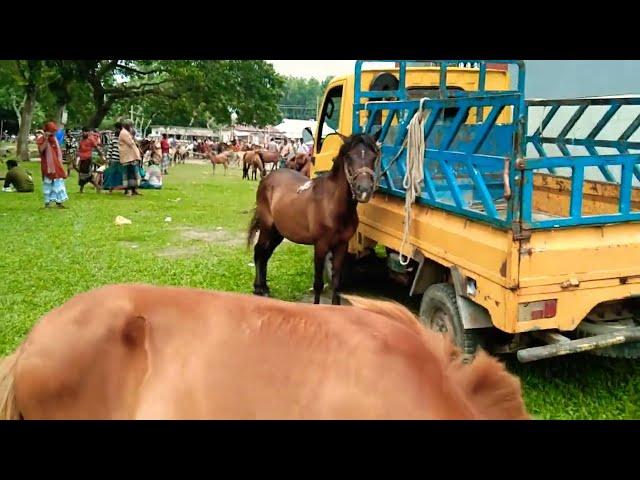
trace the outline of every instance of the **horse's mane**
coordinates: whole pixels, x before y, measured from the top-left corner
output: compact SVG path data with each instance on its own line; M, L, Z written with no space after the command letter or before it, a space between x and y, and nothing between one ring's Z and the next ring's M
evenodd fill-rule
M424 327L408 309L396 302L382 301L347 295L342 296L355 307L370 311L407 326L423 338L426 347L434 351L443 358L446 374L461 390L474 411L484 419L529 419L522 397L520 380L508 372L503 364L483 351L477 353L474 360L469 364L463 362L461 352L448 339Z

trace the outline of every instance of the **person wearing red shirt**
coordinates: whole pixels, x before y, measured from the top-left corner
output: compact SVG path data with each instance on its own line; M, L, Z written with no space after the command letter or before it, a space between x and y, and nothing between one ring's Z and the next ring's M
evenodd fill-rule
M82 138L79 144L77 155L77 167L79 174L79 179L80 193L83 193L84 186L88 183L92 183L98 192L101 188L93 178L92 167L93 162L92 157L94 150L97 150L100 156L102 157L97 141L94 135L90 134L90 130L86 127L83 127L82 132Z
M170 162L170 145L167 137L168 137L166 133L162 134L162 138L160 143L162 155L162 174L168 174L168 170Z
M51 202L55 202L59 208L65 208L63 204L68 198L65 186L64 180L67 176L62 163L62 152L55 135L58 129L55 122L47 122L43 128L43 133L37 136L36 141L40 155L41 163L41 170L43 181L43 188L45 207L49 207Z

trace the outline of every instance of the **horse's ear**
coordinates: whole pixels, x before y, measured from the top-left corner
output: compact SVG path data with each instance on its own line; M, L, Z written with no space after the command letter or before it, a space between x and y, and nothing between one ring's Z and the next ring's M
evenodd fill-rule
M335 133L346 143L349 137L344 135L337 131Z

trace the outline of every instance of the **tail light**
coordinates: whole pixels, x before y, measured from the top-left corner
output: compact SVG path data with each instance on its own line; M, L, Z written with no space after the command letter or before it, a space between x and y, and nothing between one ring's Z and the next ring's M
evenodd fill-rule
M519 304L518 311L518 321L529 321L555 317L557 310L557 299L548 300Z

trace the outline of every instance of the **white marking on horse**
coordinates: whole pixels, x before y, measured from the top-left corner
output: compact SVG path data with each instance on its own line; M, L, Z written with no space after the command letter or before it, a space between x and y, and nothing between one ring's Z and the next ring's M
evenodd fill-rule
M297 192L298 194L303 192L309 189L312 185L312 181L310 180L309 180L306 182L297 189Z

